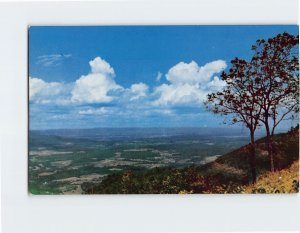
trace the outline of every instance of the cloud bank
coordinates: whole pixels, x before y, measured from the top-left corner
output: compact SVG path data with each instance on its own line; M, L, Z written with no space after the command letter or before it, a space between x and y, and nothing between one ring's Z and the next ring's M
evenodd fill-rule
M117 76L114 69L107 61L100 57L97 57L89 62L90 70L88 73L81 76L73 82L68 83L58 82L47 82L40 78L34 77L29 77L29 97L31 108L41 112L41 110L50 108L59 109L61 113L55 114L55 119L70 119L74 118L83 120L87 117L95 116L99 121L115 117L124 121L130 121L134 118L153 117L153 118L161 116L176 118L180 117L178 114L178 108L184 108L189 111L199 109L209 92L221 90L226 84L217 75L226 68L226 62L222 60L212 61L200 67L194 60L188 63L180 62L170 68L165 75L160 72L154 77L150 87L144 83L134 83L128 87L124 87L117 82ZM54 120L54 114L51 119L47 116L50 120ZM182 115L186 114L181 111ZM162 79L163 75L166 79Z

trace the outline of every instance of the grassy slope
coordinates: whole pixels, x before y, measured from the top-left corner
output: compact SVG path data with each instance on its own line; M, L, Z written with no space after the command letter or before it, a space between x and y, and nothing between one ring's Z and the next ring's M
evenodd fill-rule
M299 160L297 160L288 168L273 173L269 172L259 177L255 185L249 185L245 187L243 192L246 193L295 193L299 192Z
M81 188L87 193L229 193L258 192L265 192L270 193L275 192L284 192L291 191L291 189L278 188L283 184L279 182L275 182L276 178L268 173L269 167L269 161L265 147L264 138L257 141L257 148L256 152L257 156L256 162L257 166L257 172L260 177L256 187L248 186L250 179L248 161L248 145L247 145L220 157L215 161L205 165L197 167L191 167L182 169L160 168L143 171L129 171L124 173L114 174L107 177L100 185L95 186L92 184L84 183ZM273 139L274 143L275 161L275 168L279 171L287 168L298 161L299 157L299 130L295 129L287 133L275 135ZM297 182L298 173L295 169L295 164L292 168L294 176L291 176L289 172L278 173L283 176L288 175L284 178L286 187L296 187L294 183ZM268 178L273 185L269 188Z
M234 176L238 175L244 179L250 181L250 175L248 158L249 148L249 144L238 149L220 157L213 162L205 166L205 170L206 170L212 173L227 173L227 176L231 174ZM274 153L274 161L276 170L280 170L288 167L295 161L299 159L299 130L295 129L287 133L278 134L273 137ZM256 141L256 168L258 176L265 173L269 171L270 165L265 143L265 138L262 138Z

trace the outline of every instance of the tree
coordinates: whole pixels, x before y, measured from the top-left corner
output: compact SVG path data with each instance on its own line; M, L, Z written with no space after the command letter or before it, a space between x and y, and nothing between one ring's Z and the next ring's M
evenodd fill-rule
M255 70L256 70L255 64L249 63L241 59L236 58L231 61L232 67L227 73L223 72L221 76L222 80L226 82L226 85L222 91L214 93L208 94L207 99L205 102L206 108L216 114L229 115L231 119L231 124L242 123L249 129L251 142L250 143L249 161L252 178L252 182L256 183L256 169L255 138L255 132L259 125L260 118L262 109L259 103L260 94L262 91L260 84L257 79Z
M252 75L256 77L258 84L261 88L262 92L260 94L258 103L262 110L260 121L264 124L266 132L266 142L270 163L270 169L273 173L275 171L274 162L272 136L274 135L276 127L284 120L294 117L293 113L298 113L299 109L299 65L298 52L299 36L294 36L287 33L283 33L267 40L261 39L257 40L255 45L252 46L252 50L254 51L254 55L250 63L257 70L253 70Z

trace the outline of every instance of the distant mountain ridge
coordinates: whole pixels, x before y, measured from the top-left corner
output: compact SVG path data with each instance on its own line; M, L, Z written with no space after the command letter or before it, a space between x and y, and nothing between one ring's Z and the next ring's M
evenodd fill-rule
M48 135L62 137L75 138L95 140L102 140L135 139L169 137L196 136L237 136L248 137L248 130L241 128L225 128L195 127L175 127L173 128L104 128L82 129L64 129L42 130L31 130L29 135ZM262 133L259 133L259 137L263 135Z

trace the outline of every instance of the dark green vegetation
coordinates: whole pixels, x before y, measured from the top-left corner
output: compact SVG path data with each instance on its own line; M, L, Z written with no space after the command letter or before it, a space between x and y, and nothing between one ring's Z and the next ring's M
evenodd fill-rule
M159 192L159 185L163 185L160 181L168 174L173 174L174 170L192 166L199 166L215 159L220 155L225 154L247 143L249 139L239 132L238 136L231 133L222 134L219 129L219 133L223 136L217 136L215 131L213 136L208 132L198 134L190 133L184 135L180 135L161 137L136 138L132 139L125 138L119 139L116 137L105 140L101 136L95 141L94 132L88 136L75 137L70 134L58 132L52 134L61 134L60 136L49 134L53 132L30 131L29 170L29 191L34 194L53 194L82 193L82 190L89 192L87 187L98 187L103 180L103 185L107 183L107 189L111 189L110 182L111 179L118 183L118 177L125 173L133 173L157 176L150 183L155 187L153 193ZM113 184L112 181L111 185L120 187L121 184ZM146 189L142 189L138 192L146 192ZM202 129L197 129L200 133ZM137 192L132 189L131 192ZM164 192L163 188L160 192ZM88 134L86 131L84 135Z
M110 175L104 179L102 183L96 185L92 183L86 182L81 185L84 192L88 194L132 194L185 193L244 193L251 180L251 173L249 168L248 157L249 149L250 145L247 145L224 155L218 158L214 161L200 166L191 166L184 168L156 168L149 170L139 170L131 169L125 172ZM299 160L299 129L297 128L285 133L274 135L273 139L274 147L275 169L279 170L287 168ZM256 141L256 151L257 155L256 164L258 177L262 177L269 172L269 162L265 138ZM298 188L299 180L288 180L287 184L296 189L288 192L297 192ZM266 186L264 190L269 190Z

